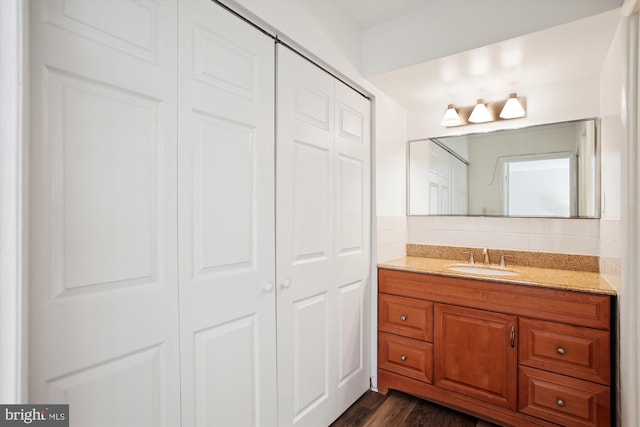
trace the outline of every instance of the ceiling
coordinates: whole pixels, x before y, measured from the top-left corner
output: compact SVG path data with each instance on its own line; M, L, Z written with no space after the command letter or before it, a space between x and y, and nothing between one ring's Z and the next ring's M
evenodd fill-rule
M408 108L446 98L448 103L474 103L477 97L486 97L495 92L505 95L520 88L597 75L613 38L620 18L619 8L623 0L509 0L520 4L520 14L525 5L536 8L535 25L539 30L513 37L514 26L498 42L461 49L460 39L464 38L473 43L474 32L462 27L446 37L452 37L451 48L447 50L447 39L444 35L434 41L421 36L424 29L406 30L407 34L419 39L426 50L439 52L436 58L414 61L414 65L407 66L399 62L387 72L373 73L368 80L399 103ZM440 19L448 19L446 25L461 27L465 18L438 17L436 12L448 9L462 10L472 4L477 7L477 0L330 0L356 23L362 32L365 44L368 36L382 30L402 32L402 27L418 21L426 26L433 25ZM494 6L497 19L507 21L511 18L499 6L503 0L482 0L487 7ZM382 57L391 59L392 50L384 52L383 39L377 39L375 52ZM399 43L396 39L390 49L396 49ZM485 25L484 33L495 31ZM416 49L416 45L409 41L406 45ZM596 14L598 8L609 11ZM559 9L555 17L552 7ZM417 15L426 19L416 20ZM500 37L499 32L491 37Z
M340 8L358 25L362 31L389 21L395 18L409 14L412 12L443 0L331 0Z
M498 95L506 97L508 93L528 88L598 75L617 27L619 15L615 10L564 25L415 65L368 78L373 84L405 107L413 107L444 99L451 103L474 105L476 99Z

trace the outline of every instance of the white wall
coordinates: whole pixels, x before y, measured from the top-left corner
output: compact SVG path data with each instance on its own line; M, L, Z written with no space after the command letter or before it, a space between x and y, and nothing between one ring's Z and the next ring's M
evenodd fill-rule
M375 121L376 157L375 161L376 211L378 223L378 246L377 261L380 262L404 256L406 252L407 235L406 212L406 151L407 147L406 114L405 110L382 94L377 94L376 99L376 116Z
M633 139L632 128L638 127L632 103L637 104L637 99L633 99L632 87L637 85L638 50L637 15L632 20L623 16L631 12L633 0L625 3L620 23L601 71L600 88L601 97L602 203L602 212L600 238L600 268L602 273L618 290L618 337L619 365L616 373L618 401L619 426L636 427L640 422L638 403L640 388L640 373L638 369L638 351L640 332L638 328L637 236L632 233L637 228L635 208L637 204L637 138ZM631 31L629 26L633 20L635 30Z
M406 162L406 114L403 108L364 79L361 72L361 42L360 31L357 25L336 8L332 2L321 1L253 0L238 0L240 4L310 52L370 92L375 96L375 112L373 117L375 145L375 204L378 217L378 260L387 260L405 255L406 233L406 182L405 178Z
M361 60L360 33L358 27L346 16L338 11L331 2L317 1L257 0L237 0L238 3L274 27L280 32L343 73L358 83L363 83L360 71Z
M625 119L622 107L626 103L628 31L623 21L617 31L602 69L599 87L601 98L601 251L601 266L602 272L613 285L620 289L620 265L625 247L626 229L628 228L627 219L623 214L626 209L623 196L627 193L628 177L628 167L624 160L628 158Z
M444 106L451 102L444 96L430 98L428 104L407 110L407 135L410 140L432 137L476 133L492 130L513 128L550 123L598 117L600 113L600 93L599 88L600 78L597 73L592 76L550 84L517 88L518 93L526 94L526 117L505 121L501 121L450 128L441 127L440 123L444 110ZM490 94L486 95L487 100L501 99L505 94ZM509 82L505 82L505 87L509 86Z

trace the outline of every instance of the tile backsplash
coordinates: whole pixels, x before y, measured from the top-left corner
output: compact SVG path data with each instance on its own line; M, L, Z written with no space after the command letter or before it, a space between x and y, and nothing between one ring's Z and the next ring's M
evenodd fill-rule
M377 262L381 262L405 256L406 252L407 234L407 216L377 216Z
M591 255L568 254L545 252L506 250L497 250L493 248L487 248L489 262L494 265L499 264L501 255L507 255L505 259L507 266L520 266L588 272L599 273L599 257ZM421 257L452 260L457 260L464 263L468 261L469 257L468 253L473 253L476 263L483 263L482 248L412 244L407 244L407 256Z
M525 251L546 252L587 255L599 255L600 235L600 221L596 219L559 219L537 218L517 218L422 216L410 216L407 220L407 243L451 246L488 247Z

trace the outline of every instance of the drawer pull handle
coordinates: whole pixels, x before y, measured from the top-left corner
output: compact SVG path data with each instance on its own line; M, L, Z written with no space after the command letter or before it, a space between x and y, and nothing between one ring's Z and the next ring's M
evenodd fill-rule
M556 404L560 407L564 407L565 405L565 403L563 399L562 398L558 398L556 402Z
M407 316L405 315L401 315L400 319L403 321L406 321L407 320Z
M407 358L407 356L405 355L401 355L400 359L401 361L405 361Z
M564 355L565 353L565 349L562 347L558 347L556 350L556 352L560 355Z

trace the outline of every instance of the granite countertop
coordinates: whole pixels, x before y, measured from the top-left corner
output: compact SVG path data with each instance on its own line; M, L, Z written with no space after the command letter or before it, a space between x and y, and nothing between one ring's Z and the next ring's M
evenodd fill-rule
M616 290L597 272L577 271L514 265L509 265L503 269L518 273L514 276L499 276L452 271L449 267L455 265L469 265L458 260L442 259L413 256L407 256L402 258L379 263L377 267L388 269L470 279L475 279L495 282L584 292L597 294L616 295ZM502 269L493 263L490 268ZM475 263L476 266L482 267L483 263Z

